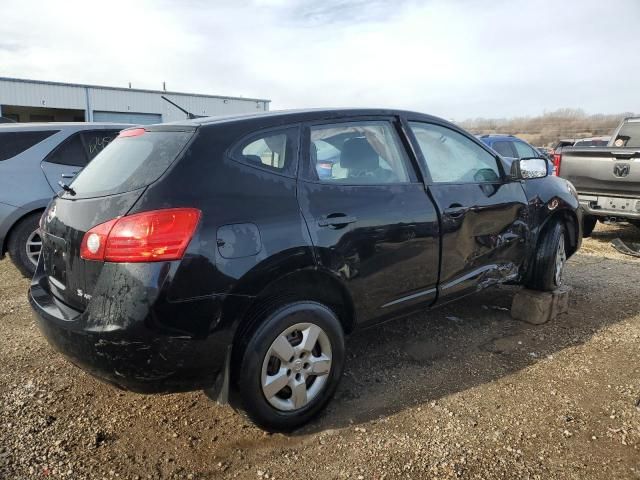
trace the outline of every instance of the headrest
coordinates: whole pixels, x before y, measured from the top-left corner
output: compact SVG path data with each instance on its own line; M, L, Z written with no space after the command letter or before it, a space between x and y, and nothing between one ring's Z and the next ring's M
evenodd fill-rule
M365 137L357 137L346 140L343 145L340 158L340 167L359 170L372 171L379 168L379 156Z

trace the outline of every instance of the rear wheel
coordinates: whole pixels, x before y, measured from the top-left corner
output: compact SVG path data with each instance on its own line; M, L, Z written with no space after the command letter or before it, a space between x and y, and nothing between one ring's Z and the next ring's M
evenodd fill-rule
M290 431L303 425L320 412L332 397L342 374L344 362L344 338L341 325L335 314L326 306L312 301L302 301L285 305L271 312L252 334L243 352L237 375L238 401L231 402L241 409L259 426L271 431Z
M36 267L42 248L42 240L39 228L39 214L31 214L20 220L13 228L8 240L8 251L13 262L20 271L26 277L32 277L35 272Z
M585 215L583 218L583 237L590 237L597 223L597 217L590 215Z
M564 224L560 222L554 222L546 227L542 233L532 262L529 268L529 274L524 286L532 289L544 291L553 291L562 285L563 276L565 265L567 260L566 245L566 238Z

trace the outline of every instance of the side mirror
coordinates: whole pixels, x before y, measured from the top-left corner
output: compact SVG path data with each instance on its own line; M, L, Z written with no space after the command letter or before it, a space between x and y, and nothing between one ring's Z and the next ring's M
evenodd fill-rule
M547 160L542 158L524 158L520 159L516 159L512 162L510 175L512 179L517 180L541 178L546 177L548 173L548 167Z

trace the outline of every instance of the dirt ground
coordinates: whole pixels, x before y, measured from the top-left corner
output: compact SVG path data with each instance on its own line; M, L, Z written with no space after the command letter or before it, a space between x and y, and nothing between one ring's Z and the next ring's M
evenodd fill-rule
M629 226L598 226L593 238L585 241L582 251L569 262L566 281L571 286L570 313L538 327L510 319L508 310L514 289L496 289L470 297L463 302L357 333L349 339L347 369L335 399L317 421L293 435L266 434L227 407L216 405L199 392L178 395L146 396L119 391L74 368L50 348L34 325L26 298L27 283L7 259L0 263L0 479L49 478L93 479L172 478L199 479L224 478L260 479L329 478L369 479L418 478L509 479L513 478L640 479L640 260L617 253L608 243L617 236L640 241L640 231Z

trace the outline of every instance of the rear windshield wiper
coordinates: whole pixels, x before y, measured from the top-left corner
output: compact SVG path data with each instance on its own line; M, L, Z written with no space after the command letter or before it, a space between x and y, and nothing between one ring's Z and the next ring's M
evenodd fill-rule
M64 191L69 193L70 195L74 196L76 195L76 191L71 187L65 183L61 181L58 182L59 185Z

